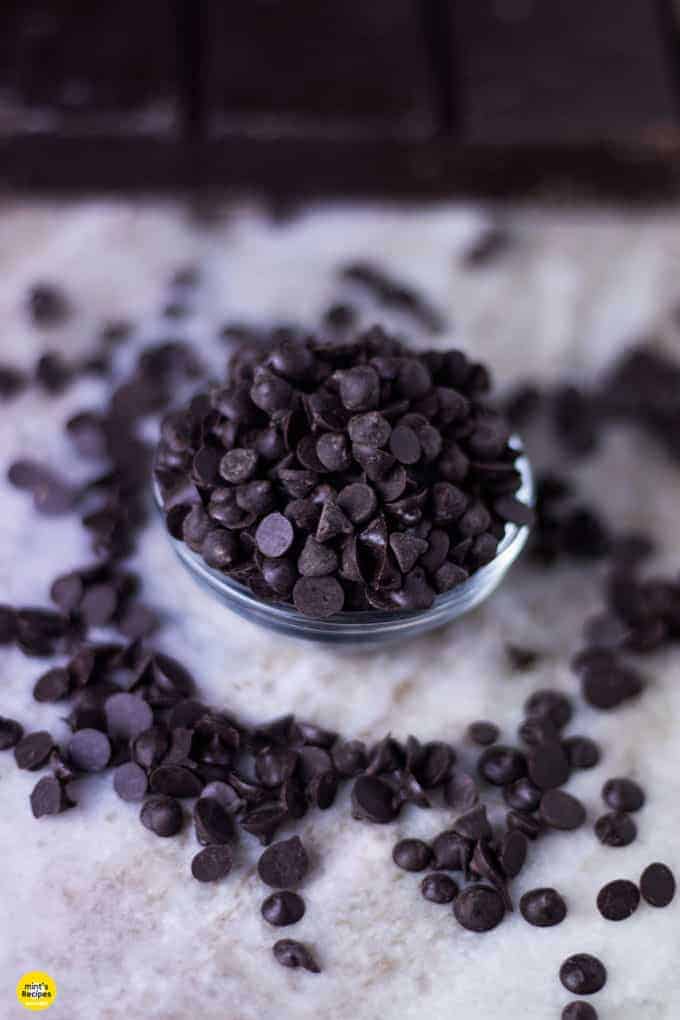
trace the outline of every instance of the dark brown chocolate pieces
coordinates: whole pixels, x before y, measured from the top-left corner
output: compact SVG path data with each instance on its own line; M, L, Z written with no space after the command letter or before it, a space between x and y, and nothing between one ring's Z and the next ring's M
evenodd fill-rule
M412 838L399 841L393 848L393 859L395 864L406 871L417 872L425 870L432 859L432 852L429 846L421 840Z
M668 906L675 896L676 884L672 871L663 863L656 862L649 865L643 872L640 879L640 891L645 901L652 906L660 908Z
M540 805L540 815L542 819L549 827L560 830L572 830L578 828L584 823L586 816L585 809L580 801L572 795L562 790L553 789L545 792L542 797Z
M573 1001L565 1006L561 1014L562 1020L598 1020L598 1014L595 1008L589 1003L585 1001Z
M303 916L305 912L305 905L303 899L295 892L288 890L276 892L265 899L261 907L261 914L265 921L274 926L281 927L297 923Z
M68 795L65 784L56 776L44 776L35 786L30 796L31 811L36 819L46 816L58 814L73 806L73 802Z
M567 909L565 902L561 895L554 888L539 888L526 892L520 899L520 911L525 920L532 925L540 927L547 927L559 924L566 917Z
M448 875L442 872L429 873L422 881L420 886L422 896L427 900L434 903L441 904L449 903L457 896L459 887L455 881Z
M23 728L20 723L12 719L0 716L0 750L7 750L17 746L23 735Z
M35 731L22 737L14 747L14 755L16 763L19 768L34 771L43 767L47 762L55 746L54 740L47 731Z
M276 942L272 948L275 959L281 965L288 968L302 968L313 973L320 973L321 969L309 950L302 944L292 939L283 939Z
M70 763L75 769L86 772L95 772L103 770L108 766L111 756L111 745L109 739L105 733L94 729L84 728L78 730L71 738L68 745L68 755Z
M207 845L195 855L191 863L191 871L194 878L203 883L218 881L230 872L233 862L233 852L230 846L226 844L218 844L216 845Z
M498 891L490 886L480 884L469 886L457 895L454 901L454 914L460 925L470 931L479 932L484 932L494 929L501 921L505 913L505 906L502 897Z
M590 954L580 953L567 958L562 965L559 973L560 981L567 990L578 995L589 995L600 991L607 981L607 972L600 960Z
M147 799L142 806L140 817L142 824L148 829L161 837L171 837L180 831L183 821L182 808L178 801L171 797L163 795L157 795Z
M645 794L641 787L631 779L625 778L614 778L606 781L602 790L602 797L608 807L617 812L633 812L639 810L645 802Z
M624 879L619 879L607 883L600 891L597 897L597 906L600 913L606 920L619 921L627 919L636 911L640 901L640 891L634 883Z
M170 531L210 565L249 587L259 599L293 604L301 614L325 620L344 610L422 611L493 558L507 522L526 518L514 495L521 481L507 426L482 400L488 374L459 351L414 353L377 326L357 336L352 346L327 344L289 334L256 351L236 351L230 381L165 417L154 464ZM87 597L100 617L110 609L102 593Z
M299 836L294 836L289 839L274 843L264 851L258 863L258 873L263 882L271 887L283 889L299 886L306 874L309 866L308 856Z
M610 812L597 819L594 828L596 836L603 845L613 847L622 847L627 846L634 841L637 835L637 828L632 818L624 812Z

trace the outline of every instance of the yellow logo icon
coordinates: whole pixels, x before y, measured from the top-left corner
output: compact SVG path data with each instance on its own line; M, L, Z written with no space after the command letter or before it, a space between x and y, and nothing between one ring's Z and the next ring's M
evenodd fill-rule
M40 1011L48 1009L55 1002L57 991L55 981L46 973L39 971L31 971L22 976L17 985L16 992L19 1003L27 1009L33 1011Z

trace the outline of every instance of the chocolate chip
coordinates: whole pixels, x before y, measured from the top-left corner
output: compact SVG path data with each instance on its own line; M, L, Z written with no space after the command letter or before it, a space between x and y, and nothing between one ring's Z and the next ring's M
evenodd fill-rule
M506 832L502 839L498 855L500 864L505 875L509 878L516 877L520 872L525 862L528 846L527 840L524 834L517 829Z
M274 926L286 926L297 923L303 916L305 912L305 905L303 900L297 893L287 890L274 893L265 899L261 907L261 914L265 921Z
M594 830L597 837L604 846L621 847L627 846L634 841L637 835L637 828L633 820L628 814L621 812L612 812L599 817L595 823Z
M420 839L403 839L394 846L392 855L395 865L407 871L417 872L424 870L428 865L432 857L432 852L429 846Z
M494 888L484 885L472 885L463 890L454 900L454 914L460 925L470 931L481 932L492 930L502 921L505 912L505 908L502 897Z
M323 577L302 577L296 583L293 589L293 598L295 606L299 611L306 615L317 618L328 618L340 612L344 603L344 592L340 584L333 577L325 576Z
M233 862L233 853L231 847L225 844L206 846L196 854L192 860L191 869L193 877L200 882L213 882L225 877L230 872Z
M183 819L181 806L178 801L171 797L162 795L157 795L149 798L144 802L140 814L141 823L148 829L161 837L169 837L178 833L182 826Z
M489 721L481 720L470 724L467 730L467 734L470 740L479 745L485 747L494 743L498 738L500 731L497 725Z
M143 768L135 762L124 762L115 769L113 781L114 790L121 799L128 802L141 801L146 794L148 786L147 776Z
M600 891L597 897L597 908L606 920L618 921L626 919L632 915L638 907L640 899L640 892L635 884L627 880L619 879L606 884Z
M105 583L94 585L86 590L78 610L89 627L103 626L110 622L114 615L118 604L118 595L114 586Z
M565 960L560 969L559 978L564 987L573 994L582 995L596 994L605 985L607 977L606 969L599 959L591 955L582 953L573 955Z
M545 792L541 798L540 809L541 818L549 827L560 830L572 830L577 828L585 822L586 813L582 803L570 794L562 790L552 789Z
M34 771L44 766L48 760L55 746L53 739L47 731L35 731L22 737L14 747L14 755L16 763L19 768Z
M435 872L425 876L421 883L421 894L428 901L440 904L449 903L457 896L459 887L455 881L447 875L439 872Z
M543 791L533 784L530 779L523 777L503 788L503 797L508 806L517 811L531 812L537 809L539 806Z
M12 719L0 716L0 750L7 750L16 746L23 736L23 727L16 721Z
M76 610L79 606L84 593L84 586L79 574L73 573L56 578L50 589L50 596L52 600L60 609L63 613L70 613Z
M524 811L510 810L506 816L506 823L509 829L517 830L524 834L528 839L535 840L542 833L542 824L540 820L529 814Z
M594 707L605 710L615 708L625 701L638 695L642 689L643 683L641 678L637 672L629 667L620 665L615 663L604 666L596 665L583 669L581 676L581 687L584 700Z
M466 812L472 809L478 802L479 795L475 781L470 775L460 770L455 770L444 785L444 798L448 806L457 811Z
M432 843L432 849L435 867L444 870L456 870L467 871L473 850L472 841L454 830L448 830L439 834Z
M570 772L569 762L565 752L560 743L556 742L540 743L531 748L527 756L527 769L530 780L538 787L543 790L548 790L561 786L568 780Z
M107 698L104 707L109 736L115 740L126 741L133 740L153 725L153 714L149 705L139 696L125 692L119 692Z
M526 774L526 760L523 754L515 749L502 745L493 745L485 750L480 756L477 767L481 776L488 782L498 786L504 786L515 781Z
M395 805L393 791L389 785L376 776L364 775L356 779L352 791L352 813L355 818L378 823L386 823L391 821L396 817L398 810Z
M365 769L367 761L365 744L361 741L351 740L340 743L333 747L331 754L334 767L341 776L349 778L355 777Z
M63 699L68 695L70 688L70 677L67 669L60 667L56 667L43 674L37 681L33 690L33 695L36 701L41 702L55 702Z
M288 968L302 968L313 973L320 973L320 968L308 949L299 942L288 939L283 939L276 942L272 948L275 959L281 965Z
M197 840L203 845L224 844L234 839L235 835L234 823L229 812L216 798L201 796L196 802L194 809L194 821Z
M521 897L519 906L521 914L528 923L540 927L547 927L559 924L566 917L567 911L566 903L561 895L554 888L538 888L527 892Z
M345 486L339 493L337 499L337 505L353 523L358 524L364 523L370 519L374 513L377 506L377 499L374 491L368 484L357 482Z
M299 837L294 836L289 839L280 841L267 848L262 855L258 863L258 873L262 881L266 884L275 888L297 887L304 878L308 870L309 864L307 853Z
M531 717L547 718L558 730L563 728L570 721L572 714L572 707L568 698L560 692L548 689L543 689L535 692L525 701L524 709L526 716Z
M643 872L640 879L640 889L642 896L648 904L660 908L668 906L674 898L676 885L673 873L666 865L657 862L649 865Z
M56 776L46 776L39 780L30 795L31 810L36 819L45 816L58 814L74 805L66 792L64 784Z
M483 805L478 805L459 817L454 824L454 830L459 834L470 840L478 840L491 838L492 832L490 824L488 820L486 807Z
M246 812L241 818L240 823L243 829L258 838L263 846L269 845L276 831L288 815L287 808L280 804L264 804Z
M602 789L602 797L605 802L614 812L633 812L638 810L645 804L645 794L641 787L631 779L625 778L614 778L606 781Z
M297 753L289 748L274 746L263 750L256 755L255 762L255 771L258 779L265 787L279 787L288 777L292 775L296 767L298 759Z
M257 547L262 554L270 558L275 558L285 555L292 545L294 534L290 521L280 513L270 513L260 523L255 534L255 539Z
M594 767L599 763L601 755L599 746L590 738L578 736L575 736L565 739L562 744L568 759L569 763L572 768L588 769Z
M374 410L378 405L380 397L380 382L377 374L371 366L357 366L341 373L340 374L339 382L340 386L340 397L345 408L352 411L367 411Z
M180 765L167 764L157 767L151 773L149 781L152 792L175 798L191 798L199 796L203 787L203 782L197 775L188 768Z
M378 412L369 412L367 413L353 416L348 423L348 432L352 443L376 447L384 447L389 440L392 429L386 418Z
M70 762L76 769L86 772L96 772L105 769L109 763L111 756L111 746L108 737L103 733L95 729L84 728L78 730L71 738L68 745L68 754Z
M574 1001L564 1007L561 1016L563 1020L598 1020L598 1014L594 1007L589 1003L584 1001Z
M338 565L338 557L334 550L319 542L310 535L306 541L298 559L297 566L303 578L317 578L326 577L334 572Z

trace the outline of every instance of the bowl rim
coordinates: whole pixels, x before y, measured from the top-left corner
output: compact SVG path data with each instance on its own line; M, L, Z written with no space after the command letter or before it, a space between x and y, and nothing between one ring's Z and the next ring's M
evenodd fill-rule
M209 588L222 595L226 595L248 615L266 617L270 620L297 630L349 636L367 633L367 628L375 627L384 633L403 630L404 626L417 621L441 619L443 623L450 617L451 609L462 603L480 588L484 581L509 567L523 549L529 537L530 526L507 523L504 536L500 542L494 559L474 572L463 582L447 592L436 596L432 606L426 610L366 610L344 611L328 618L317 618L306 616L290 604L264 601L252 593L250 589L221 572L208 566L200 555L192 550L182 541L174 538L165 527L163 503L158 482L152 473L152 489L155 504L163 520L164 531L176 554L185 567ZM516 461L522 484L514 496L528 507L534 507L535 492L532 468L519 436L513 433L508 444L521 454Z

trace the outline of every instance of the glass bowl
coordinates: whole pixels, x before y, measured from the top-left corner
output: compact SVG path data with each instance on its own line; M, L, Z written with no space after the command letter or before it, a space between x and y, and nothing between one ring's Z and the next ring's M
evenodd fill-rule
M432 606L428 610L342 612L328 619L313 619L302 614L291 605L265 602L256 597L249 589L207 565L204 560L181 541L175 539L165 530L179 560L197 582L207 589L228 608L250 622L288 637L319 643L364 649L377 647L406 639L445 625L482 603L498 586L524 547L529 535L529 527L507 524L495 558L453 589L436 597ZM534 505L534 488L532 471L527 456L523 454L515 461L523 483L515 496L530 507ZM153 489L155 502L162 517L162 503L159 489L154 479ZM522 450L520 440L514 436L510 443L515 449Z

